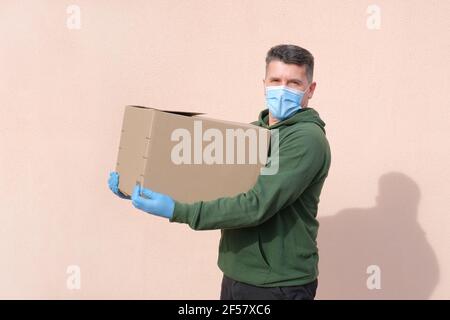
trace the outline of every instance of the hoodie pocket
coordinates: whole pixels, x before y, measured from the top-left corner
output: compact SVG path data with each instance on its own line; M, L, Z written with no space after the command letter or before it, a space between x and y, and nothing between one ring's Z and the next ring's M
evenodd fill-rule
M267 259L267 257L264 251L263 244L262 240L261 239L260 233L258 231L258 244L259 254L261 259L264 263L266 267L267 267L270 271L271 267Z

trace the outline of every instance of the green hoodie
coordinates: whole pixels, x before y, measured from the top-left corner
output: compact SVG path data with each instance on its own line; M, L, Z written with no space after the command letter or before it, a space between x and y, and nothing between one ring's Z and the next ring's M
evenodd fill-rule
M268 109L263 110L254 124L270 129L279 129L279 164L278 173L271 175L260 175L254 187L247 192L231 197L224 197L209 201L200 201L190 204L176 202L171 222L187 223L192 229L201 230L222 229L219 250L218 265L225 275L235 280L258 286L267 287L301 285L314 281L318 275L318 250L316 240L319 224L316 218L320 194L330 166L331 157L329 145L325 135L324 123L313 108L303 108L293 116L268 127Z

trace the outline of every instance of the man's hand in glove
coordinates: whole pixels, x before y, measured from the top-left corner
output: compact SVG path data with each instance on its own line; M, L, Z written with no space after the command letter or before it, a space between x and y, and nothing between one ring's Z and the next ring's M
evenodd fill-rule
M142 188L137 184L134 189L131 199L132 199L132 204L137 208L151 214L167 218L169 219L172 218L175 204L174 200L170 196L152 191L146 188Z

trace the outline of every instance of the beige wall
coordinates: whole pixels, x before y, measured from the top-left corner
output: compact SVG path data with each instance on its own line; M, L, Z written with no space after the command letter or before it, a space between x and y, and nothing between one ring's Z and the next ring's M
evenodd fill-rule
M449 52L450 2L445 0L423 1L404 0L376 1L247 1L243 0L225 1L113 1L109 0L41 1L0 0L0 195L0 298L218 298L221 275L216 265L219 232L195 232L183 225L175 225L135 210L130 203L114 197L107 187L108 174L115 166L124 104L135 104L206 112L212 117L246 122L253 121L264 105L262 82L265 54L271 46L282 43L293 43L308 48L315 55L317 90L311 103L327 123L327 132L333 155L332 169L322 195L319 214L322 226L319 239L321 258L318 298L450 298L450 173ZM381 269L381 290L367 290L366 270L372 264ZM81 290L69 290L66 285L69 265L78 265L81 271ZM81 29L69 29L65 24L73 15L65 10L73 3L81 8ZM381 8L380 29L370 30L373 14L366 11L371 3Z

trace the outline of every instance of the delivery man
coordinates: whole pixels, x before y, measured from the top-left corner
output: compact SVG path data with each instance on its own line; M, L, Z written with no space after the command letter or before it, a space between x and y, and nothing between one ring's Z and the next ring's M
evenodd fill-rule
M254 187L247 192L231 197L224 197L211 201L200 201L189 204L179 202L164 194L136 186L131 197L132 203L135 207L148 213L167 218L171 222L185 223L195 230L222 229L219 248L218 265L223 273L221 300L237 299L314 299L318 283L318 250L316 240L319 224L316 218L320 194L329 170L331 158L330 149L324 130L325 124L313 108L308 107L308 102L313 96L317 84L313 80L314 58L310 52L298 46L282 44L269 49L266 58L266 73L263 82L267 108L261 112L255 124L270 130L277 129L279 134L278 171L272 175L260 175ZM119 175L115 172L111 172L108 186L118 196L126 198L118 189Z

